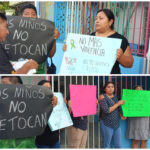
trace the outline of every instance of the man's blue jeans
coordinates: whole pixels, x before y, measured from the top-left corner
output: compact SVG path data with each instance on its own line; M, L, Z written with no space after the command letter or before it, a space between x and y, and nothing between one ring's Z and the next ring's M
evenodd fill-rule
M121 148L121 131L120 127L116 128L112 128L105 126L102 120L100 122L100 128L102 139L102 148L110 148L110 145L113 138L114 145L114 148Z

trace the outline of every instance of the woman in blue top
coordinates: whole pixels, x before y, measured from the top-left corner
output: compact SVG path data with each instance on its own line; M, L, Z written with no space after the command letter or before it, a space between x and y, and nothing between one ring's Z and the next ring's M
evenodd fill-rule
M124 104L124 102L123 100L119 100L119 102L117 98L114 94L114 83L112 82L107 82L104 87L103 90L104 88L103 94L101 94L99 98L100 102L101 116L100 124L102 139L102 148L110 148L110 145L113 138L114 142L114 147L116 148L120 148L121 146L121 138L120 121L120 116L122 120L123 120L127 119L121 115L121 108L120 106Z

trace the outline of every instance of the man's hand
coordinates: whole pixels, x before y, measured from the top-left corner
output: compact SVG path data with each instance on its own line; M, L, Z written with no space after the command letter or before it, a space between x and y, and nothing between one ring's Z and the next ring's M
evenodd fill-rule
M58 39L59 35L59 32L57 28L55 28L54 33L54 38L55 40Z
M33 60L29 60L29 61L25 63L22 67L15 72L15 74L27 74L29 71L30 70L39 68L38 67L38 63L37 62Z
M37 62L33 60L29 60L28 62L23 65L29 69L29 70L32 69L37 69L38 67L38 66Z
M58 100L56 96L53 96L52 99L52 104L54 108L57 104Z

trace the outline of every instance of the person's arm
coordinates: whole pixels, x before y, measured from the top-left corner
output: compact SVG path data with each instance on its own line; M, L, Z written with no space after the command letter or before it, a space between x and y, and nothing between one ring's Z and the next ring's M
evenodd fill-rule
M23 67L22 67L15 72L15 74L26 74L29 70L33 69L37 69L38 67L38 66L37 62L33 60L29 60L28 62L23 65Z
M68 108L70 115L72 113L71 106L72 104L70 99L68 102Z
M49 57L51 57L49 58L53 57L56 51L56 40L57 40L59 36L59 32L57 28L55 28L54 33L54 41L52 49L51 49Z
M103 93L102 95L101 93L99 96L99 101L101 101L104 97Z
M123 116L122 107L121 106L118 107L119 113L121 120L126 120L128 118Z
M123 67L127 67L128 68L132 67L134 61L133 57L131 53L131 51L129 47L128 45L124 53L123 52L121 48L117 50L117 60Z
M118 101L117 103L110 107L109 108L105 100L103 99L105 99L103 95L101 94L99 97L100 105L104 113L111 113L115 110L121 105L125 103L124 102L123 100Z
M118 102L109 108L109 113L113 112L115 110L120 106L126 102L122 100L119 100Z
M65 43L63 46L63 51L65 52L67 49L67 45Z
M50 57L51 59L54 55L56 51L56 39L53 44L53 46L50 52L49 58Z
M66 98L66 103L68 110L70 114L72 113L71 106L72 104L70 99L70 95L69 94Z

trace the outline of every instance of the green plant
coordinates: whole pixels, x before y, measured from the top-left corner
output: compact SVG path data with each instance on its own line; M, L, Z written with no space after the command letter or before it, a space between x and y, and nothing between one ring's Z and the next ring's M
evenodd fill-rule
M13 9L9 6L9 2L0 2L0 12L4 13L6 9L7 10Z

